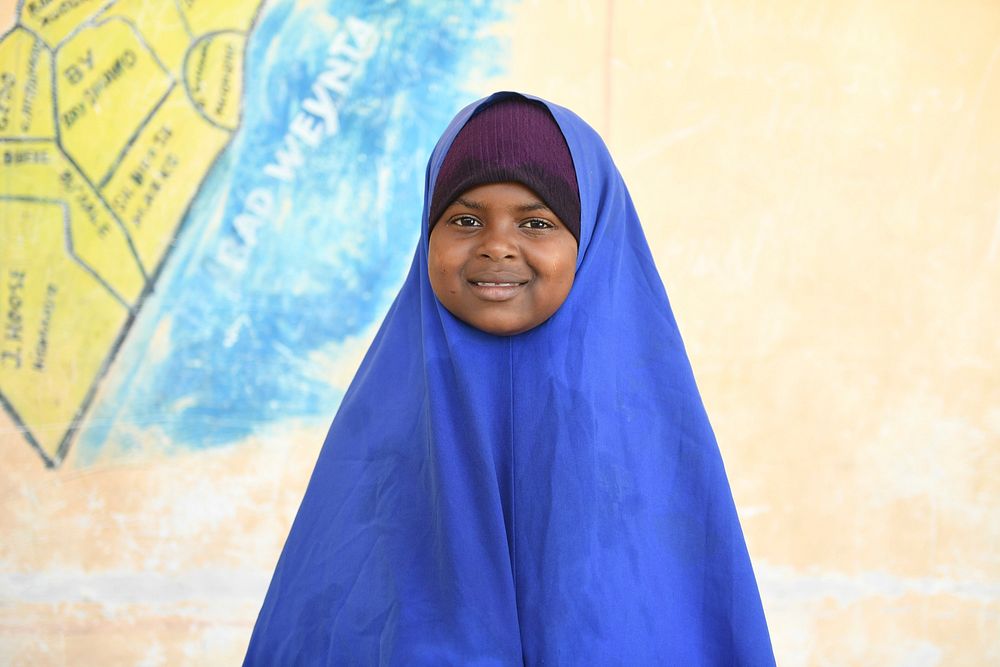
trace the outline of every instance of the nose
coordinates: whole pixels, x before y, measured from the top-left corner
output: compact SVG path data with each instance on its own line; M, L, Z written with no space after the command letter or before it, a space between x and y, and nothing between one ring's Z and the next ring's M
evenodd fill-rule
M516 258L518 251L515 232L512 225L495 223L487 225L480 237L481 241L478 249L480 257L497 261Z

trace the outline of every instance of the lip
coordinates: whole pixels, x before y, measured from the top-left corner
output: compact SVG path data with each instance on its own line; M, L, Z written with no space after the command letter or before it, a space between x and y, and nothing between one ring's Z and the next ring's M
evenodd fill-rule
M500 302L510 300L517 296L525 287L528 282L527 278L511 273L485 273L474 275L468 279L467 283L474 294L482 300Z
M523 284L529 281L530 276L517 272L508 270L504 271L492 270L484 270L480 272L469 272L467 278L469 282L511 283L518 283Z

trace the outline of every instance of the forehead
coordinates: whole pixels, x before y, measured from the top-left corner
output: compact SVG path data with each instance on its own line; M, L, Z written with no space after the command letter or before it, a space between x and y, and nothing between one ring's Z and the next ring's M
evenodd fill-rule
M448 207L459 206L476 210L497 209L508 209L525 212L536 211L546 211L551 213L551 209L539 195L525 185L517 182L486 183L469 189L460 194Z

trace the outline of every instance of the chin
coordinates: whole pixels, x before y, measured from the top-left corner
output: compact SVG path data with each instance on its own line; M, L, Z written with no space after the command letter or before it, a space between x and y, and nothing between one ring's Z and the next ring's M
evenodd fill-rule
M484 332L499 336L509 336L518 334L529 330L534 327L529 326L527 327L504 327L480 326L472 325Z
M527 323L522 321L516 322L492 321L467 321L467 323L476 328L487 333L500 336L509 336L519 334L528 331L540 323Z

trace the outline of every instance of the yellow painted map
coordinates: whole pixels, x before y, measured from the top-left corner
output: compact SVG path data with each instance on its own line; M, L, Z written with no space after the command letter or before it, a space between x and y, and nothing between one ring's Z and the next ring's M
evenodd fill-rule
M140 0L25 0L17 11L16 22L0 39L0 402L47 465L57 465L64 457L97 388L162 265L194 194L241 120L244 47L262 0L151 2Z

